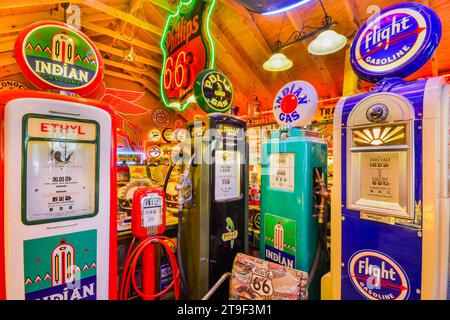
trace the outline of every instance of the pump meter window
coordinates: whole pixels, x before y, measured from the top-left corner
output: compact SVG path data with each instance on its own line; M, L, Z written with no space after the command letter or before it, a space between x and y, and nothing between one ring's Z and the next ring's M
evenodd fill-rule
M279 190L288 191L294 191L295 187L294 181L295 173L295 153L271 153L270 156L270 167L269 172L270 184L270 188Z
M351 150L351 160L349 170L351 181L350 197L351 201L350 206L356 209L365 210L372 212L377 212L395 216L407 217L411 215L408 194L409 192L408 171L409 164L408 157L409 148L407 147L406 132L406 128L403 124L398 126L373 127L364 129L352 130L353 147Z
M241 194L240 185L241 178L240 165L240 153L236 151L231 151L217 150L215 153L215 201L221 201L235 199L239 198Z
M142 217L142 227L147 228L156 227L161 226L163 222L162 219L162 209L163 205L161 197L155 194L151 194L141 199Z
M99 128L97 123L93 121L82 121L75 119L48 117L40 115L26 115L23 120L23 144L24 156L22 160L23 171L22 180L22 197L25 204L22 208L22 219L25 224L33 224L77 218L88 217L97 214L98 208L98 134Z

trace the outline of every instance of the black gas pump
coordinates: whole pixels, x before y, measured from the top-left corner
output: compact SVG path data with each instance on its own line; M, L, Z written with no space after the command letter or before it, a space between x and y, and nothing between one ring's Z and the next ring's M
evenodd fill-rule
M247 252L248 244L247 230L248 208L248 147L245 139L246 123L236 117L220 114L212 114L188 124L191 140L185 142L185 148L193 157L188 179L192 185L192 197L183 206L180 243L187 287L185 291L188 299L199 299L206 294L211 286L225 273L231 270L234 258L238 252ZM228 291L225 287L213 297L223 299L228 298Z

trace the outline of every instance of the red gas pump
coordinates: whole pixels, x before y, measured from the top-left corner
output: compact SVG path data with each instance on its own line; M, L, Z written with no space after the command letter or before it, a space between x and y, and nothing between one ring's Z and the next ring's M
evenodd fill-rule
M129 249L125 263L120 285L119 290L119 299L127 300L130 290L130 280L135 290L144 300L152 300L161 296L174 287L175 299L179 298L180 285L179 284L179 271L177 261L175 255L169 245L171 243L176 246L173 240L161 235L164 233L166 225L166 209L165 196L163 191L159 189L147 188L141 188L136 190L133 197L132 218L132 233L134 237ZM156 269L156 254L157 244L161 245L163 249L167 252L173 275L173 280L167 288L156 294L155 281L155 274L160 271ZM142 253L142 290L139 290L136 279L136 269L137 263ZM141 242L133 249L136 238Z

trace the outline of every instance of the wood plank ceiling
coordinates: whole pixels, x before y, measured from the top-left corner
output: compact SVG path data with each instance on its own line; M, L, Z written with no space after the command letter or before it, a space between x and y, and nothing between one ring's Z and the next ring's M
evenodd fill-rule
M312 56L305 50L312 38L284 49L283 53L294 62L294 67L288 71L275 73L266 71L261 67L271 54L277 40L286 41L293 32L305 26L320 27L323 16L323 12L318 1L313 1L295 10L274 16L266 16L251 14L234 0L218 0L212 19L212 33L215 40L217 59L217 68L228 74L235 88L236 94L235 102L245 114L247 102L257 96L262 103L263 110L270 110L273 97L280 87L288 81L300 79L311 82L316 88L322 100L342 96L346 49L334 54L322 57ZM159 43L167 15L174 10L178 1L174 0L73 0L69 2L78 5L81 9L81 20L82 30L94 41L104 57L107 75L123 79L136 81L141 85L153 96L155 104L159 104L159 76L161 68L161 54ZM19 72L14 60L12 50L17 34L30 23L41 20L54 20L63 21L64 13L59 0L19 0L11 1L1 0L0 5L0 78ZM323 0L329 15L338 23L333 29L351 39L357 29L369 17L368 8L372 5L383 7L402 1L394 0ZM450 20L450 1L443 0L419 1L430 6L440 15L443 25L443 36L442 43L433 60L410 78L426 77L450 72ZM132 47L136 58L131 62L124 60Z

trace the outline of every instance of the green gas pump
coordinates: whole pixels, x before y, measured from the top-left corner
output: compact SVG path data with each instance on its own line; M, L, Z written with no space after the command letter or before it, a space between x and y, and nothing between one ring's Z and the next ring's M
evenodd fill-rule
M308 83L301 81L294 81L283 87L279 92L274 102L274 117L281 126L278 132L272 132L271 139L262 144L261 217L261 239L260 252L261 258L283 265L309 273L309 299L320 299L320 278L327 270L326 261L327 254L326 239L327 210L326 201L328 194L326 186L327 178L327 144L314 132L299 127L308 123L317 109L317 94L314 88Z

